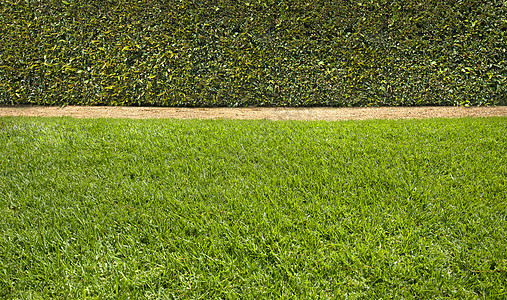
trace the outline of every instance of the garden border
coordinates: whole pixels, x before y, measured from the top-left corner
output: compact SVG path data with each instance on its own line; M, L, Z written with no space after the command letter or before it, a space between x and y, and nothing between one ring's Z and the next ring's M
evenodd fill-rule
M65 116L79 118L110 118L153 119L163 118L176 119L256 119L279 120L323 120L334 121L339 120L392 119L448 118L469 117L484 117L507 116L507 106L475 107L378 107L337 108L327 107L294 108L282 107L262 107L228 108L224 107L210 108L186 108L164 107L123 107L101 106L68 106L64 107L50 106L1 106L0 111L0 117L11 116L48 117L60 117Z

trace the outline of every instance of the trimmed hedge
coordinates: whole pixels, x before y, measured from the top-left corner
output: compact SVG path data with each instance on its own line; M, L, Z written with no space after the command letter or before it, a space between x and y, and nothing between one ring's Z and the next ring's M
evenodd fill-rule
M282 0L116 0L0 0L0 104L81 105L220 106L292 106L469 105L507 105L506 31L507 27L506 1L455 0L451 1L379 0L326 1Z

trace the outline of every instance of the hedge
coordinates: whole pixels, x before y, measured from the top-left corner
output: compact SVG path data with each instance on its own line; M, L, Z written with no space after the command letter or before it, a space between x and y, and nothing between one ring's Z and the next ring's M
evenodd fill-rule
M303 0L71 0L0 0L0 104L77 105L222 106L346 106L507 105L506 59L507 1L454 0L393 0L355 0L349 1Z

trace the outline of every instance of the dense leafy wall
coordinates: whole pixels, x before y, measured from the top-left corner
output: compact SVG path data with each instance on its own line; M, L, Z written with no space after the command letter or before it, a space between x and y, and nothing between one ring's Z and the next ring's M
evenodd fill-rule
M76 0L0 0L0 104L32 103L41 104L203 106L285 105L292 106L331 105L340 106L391 105L470 105L507 104L507 75L506 60L507 2L500 0L489 1L469 0L392 0L355 0L349 1L308 0Z

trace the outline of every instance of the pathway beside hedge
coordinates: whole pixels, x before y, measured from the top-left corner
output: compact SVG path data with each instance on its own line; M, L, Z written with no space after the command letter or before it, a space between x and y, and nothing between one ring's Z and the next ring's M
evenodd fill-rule
M256 119L279 120L344 120L355 119L359 120L370 119L395 119L418 118L443 118L507 116L507 106L485 107L383 107L357 108L228 108L170 108L148 107L114 107L96 106L92 107L76 106L59 107L23 106L15 107L0 107L0 117L9 116L42 116L53 117L66 116L80 118L131 118L135 119L156 118L201 119Z

